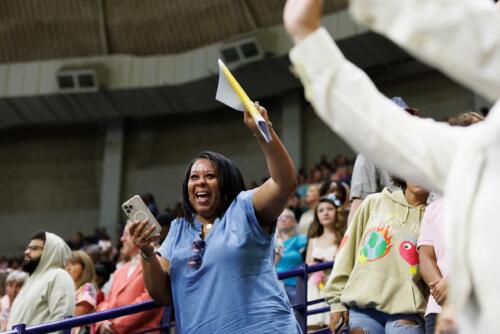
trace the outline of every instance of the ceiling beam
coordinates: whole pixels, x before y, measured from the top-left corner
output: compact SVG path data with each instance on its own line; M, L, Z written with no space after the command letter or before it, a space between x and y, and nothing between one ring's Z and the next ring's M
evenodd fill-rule
M106 55L110 54L109 46L109 42L107 28L106 14L104 6L105 6L104 1L106 0L98 0L99 20L99 34L102 53L102 54Z
M249 7L247 0L240 0L240 3L243 9L244 13L245 16L251 28L251 29L256 30L258 27L254 16Z

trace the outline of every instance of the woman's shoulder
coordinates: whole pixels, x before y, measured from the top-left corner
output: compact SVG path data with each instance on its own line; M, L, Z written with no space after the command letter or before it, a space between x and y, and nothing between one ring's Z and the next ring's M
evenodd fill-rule
M96 291L96 289L93 283L89 282L87 282L83 284L80 288L81 289L84 291Z
M255 189L251 189L249 190L244 190L239 193L233 201L229 207L224 214L225 217L228 214L232 214L233 212L241 210L246 211L252 211L254 210L253 205L253 196Z
M185 218L187 217L176 217L171 223L170 225L170 229L174 229L173 228L177 229L181 229L188 226L192 225L194 223L187 221L189 220Z

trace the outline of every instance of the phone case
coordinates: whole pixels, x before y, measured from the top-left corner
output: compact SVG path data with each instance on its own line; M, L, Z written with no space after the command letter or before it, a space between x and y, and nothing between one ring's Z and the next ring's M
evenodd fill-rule
M128 218L133 222L138 221L142 221L146 219L148 220L148 227L155 226L155 233L159 234L161 230L161 227L154 216L150 211L147 206L139 195L136 195L131 198L122 204L122 209Z

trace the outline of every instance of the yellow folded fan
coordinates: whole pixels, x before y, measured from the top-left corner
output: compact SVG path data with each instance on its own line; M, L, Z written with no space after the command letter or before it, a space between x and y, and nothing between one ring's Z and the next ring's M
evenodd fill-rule
M248 110L255 122L260 132L268 143L272 140L269 129L266 122L259 112L258 112L253 103L229 70L219 58L218 62L219 66L219 78L216 99L217 100L234 109L241 111Z

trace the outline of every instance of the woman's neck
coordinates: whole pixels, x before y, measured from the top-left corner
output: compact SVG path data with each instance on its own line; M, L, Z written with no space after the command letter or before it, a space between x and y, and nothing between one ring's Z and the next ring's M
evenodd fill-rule
M414 207L425 204L427 200L428 195L422 194L423 195L418 195L414 193L407 190L405 190L404 195L407 201L410 205L412 207Z
M325 226L324 227L323 232L321 236L332 237L330 236L335 236L335 232L333 226L333 224L329 224Z
M284 241L288 240L290 238L296 234L296 232L295 228L291 228L289 229L281 229L281 231L279 233L280 238Z
M209 217L211 218L204 217L200 216L202 215L197 215L196 217L204 226L207 225L213 225L214 221L215 221L216 217Z

